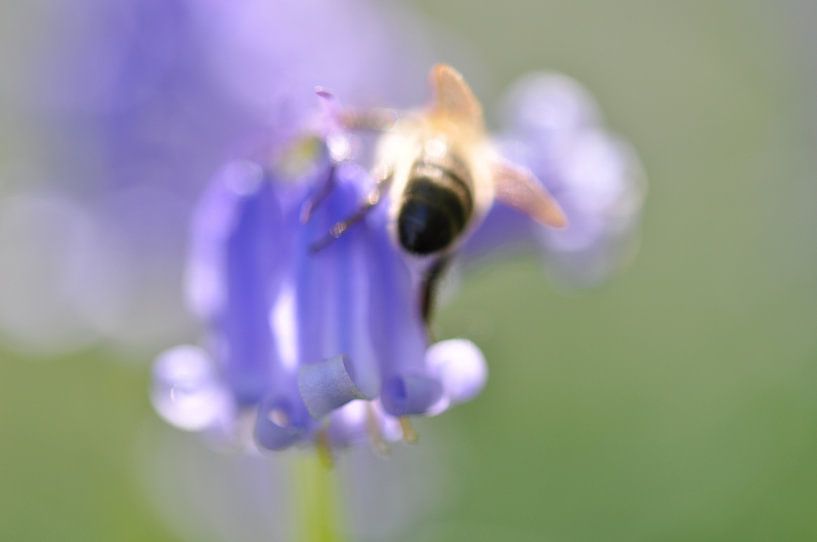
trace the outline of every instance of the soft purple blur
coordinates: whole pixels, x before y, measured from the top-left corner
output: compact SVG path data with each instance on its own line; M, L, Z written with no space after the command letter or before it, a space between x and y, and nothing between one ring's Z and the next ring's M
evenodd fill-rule
M645 188L640 162L629 144L606 130L595 102L588 92L575 81L560 74L537 73L525 76L513 85L505 96L502 116L506 128L495 139L507 158L530 169L560 204L568 220L568 226L560 231L537 225L510 208L496 205L465 249L469 256L478 257L501 248L508 250L521 247L538 246L547 268L561 283L571 285L593 285L605 279L630 256L635 242Z
M255 0L237 3L218 0L79 0L69 4L52 1L43 13L47 37L28 73L32 90L18 106L29 114L27 128L39 134L44 143L34 163L17 166L27 172L9 185L18 198L0 203L21 217L7 227L17 243L7 246L8 258L21 268L19 281L9 276L0 319L11 340L23 348L47 353L75 347L103 337L123 346L154 347L192 329L173 292L180 290L189 214L204 184L224 162L277 146L303 128L314 102L313 87L323 85L361 104L414 102L422 95L425 66L421 35L408 15L366 0L342 2ZM58 220L38 212L45 205L58 205L83 238L77 242L95 247L82 255L86 275L68 285L60 275L34 282L35 269L46 265L45 258L16 248L32 241L28 231L18 231L26 222ZM71 255L58 245L49 257L56 269ZM26 308L35 305L42 307L33 313Z

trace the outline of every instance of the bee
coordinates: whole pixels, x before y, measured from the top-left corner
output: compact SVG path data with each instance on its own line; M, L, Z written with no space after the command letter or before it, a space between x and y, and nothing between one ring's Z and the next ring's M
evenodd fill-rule
M408 256L423 262L420 298L421 313L427 324L430 317L435 287L454 253L481 222L495 200L518 209L543 225L558 228L566 226L566 218L558 204L531 173L502 159L487 136L481 105L462 76L452 67L439 63L431 69L429 79L433 98L427 107L400 115L389 115L381 111L353 112L343 116L344 124L353 128L373 128L383 130L375 154L374 173L376 184L359 209L349 218L334 225L325 237L313 246L316 250L339 237L388 195L389 207L389 232L396 245Z

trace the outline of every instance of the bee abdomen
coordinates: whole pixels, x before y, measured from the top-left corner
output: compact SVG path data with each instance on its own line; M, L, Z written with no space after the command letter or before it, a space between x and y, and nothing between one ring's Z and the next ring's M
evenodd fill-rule
M422 255L426 255L441 251L447 247L464 231L472 210L470 195L467 191L458 190L428 176L413 177L407 184L397 220L397 228L400 245L408 252Z

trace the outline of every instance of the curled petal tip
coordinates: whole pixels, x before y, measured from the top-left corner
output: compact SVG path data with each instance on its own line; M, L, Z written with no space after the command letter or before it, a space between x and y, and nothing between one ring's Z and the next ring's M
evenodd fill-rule
M308 429L307 425L290 405L275 398L267 398L259 407L254 432L255 440L260 447L270 450L283 450L295 444L306 436Z
M443 395L441 399L432 409L433 413L438 414L449 407L472 399L481 392L485 385L488 375L488 368L484 356L478 347L470 341L465 339L452 339L437 342L429 348L426 355L426 361L431 371L438 377L443 389Z
M299 368L298 379L298 385L301 397L308 411L313 418L318 419L338 408L355 399L367 399L354 381L352 367L348 360L345 356L336 356L320 362L304 365Z
M394 416L400 416L424 414L442 397L443 390L439 381L429 376L418 374L403 374L391 378L386 381L381 396L381 400L385 411Z

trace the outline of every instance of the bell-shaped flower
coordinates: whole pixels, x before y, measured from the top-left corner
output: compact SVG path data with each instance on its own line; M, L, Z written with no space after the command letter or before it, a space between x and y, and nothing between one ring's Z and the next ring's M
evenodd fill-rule
M367 439L377 445L412 436L403 416L436 414L476 394L485 382L485 362L479 350L466 340L444 341L429 348L426 327L419 314L417 282L388 234L385 205L326 246L315 245L337 223L355 213L373 182L365 169L352 162L337 162L320 155L304 177L293 181L275 169L244 161L230 163L216 175L200 203L194 220L187 292L192 310L207 324L206 347L180 346L163 353L156 362L153 399L158 411L168 421L184 429L216 432L271 451L311 442L341 447ZM202 411L201 404L209 398L217 398Z

